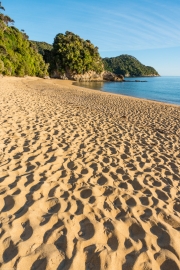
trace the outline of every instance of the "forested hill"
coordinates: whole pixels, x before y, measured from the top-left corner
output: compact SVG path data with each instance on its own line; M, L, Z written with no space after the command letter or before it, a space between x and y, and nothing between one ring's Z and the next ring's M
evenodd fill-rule
M108 58L103 58L104 70L106 70L112 72L116 74L121 74L124 76L133 76L131 77L138 76L136 77L143 76L159 76L158 72L152 67L143 65L143 64L134 57L129 55L120 55L120 56ZM50 63L51 61L51 51L53 47L53 46L45 42L42 42L32 41L38 50L40 54L42 54L44 59L46 63Z
M32 42L37 49L40 54L43 55L45 54L45 51L51 51L53 47L52 45L45 42L33 41L31 39L31 44Z
M53 45L49 44L45 42L33 41L31 39L31 42L34 46L38 52L38 53L42 55L45 62L46 63L50 64L51 60L52 60L52 56L51 52L53 48Z
M0 74L12 76L26 76L24 75L37 76L42 77L48 74L47 69L49 67L45 63L42 57L38 52L34 45L28 40L28 37L24 31L25 30L19 30L15 27L11 25L15 22L10 17L0 12ZM5 11L5 8L0 3L0 11Z
M69 77L74 74L83 74L87 72L93 71L99 74L103 71L103 63L98 51L98 47L93 45L90 40L84 40L79 36L69 31L66 31L65 34L60 33L56 35L53 45L43 42L32 41L38 50L38 51L44 58L45 62L49 64L49 71L51 76L56 76L53 74L60 76L64 76L64 74Z
M133 77L138 76L136 77L143 76L159 76L158 72L152 67L143 65L143 64L138 61L135 57L128 55L120 55L120 56L108 58L103 58L104 68L104 69L112 72L116 74L121 74L124 76L131 76Z
M127 55L122 55L115 57L102 59L99 54L98 48L92 44L90 40L84 40L74 33L67 31L63 34L61 33L56 35L53 45L51 45L45 42L31 41L28 40L28 36L23 30L19 30L13 26L14 20L4 14L5 9L0 3L0 74L14 76L22 76L26 75L43 77L49 73L52 74L59 74L58 76L66 73L66 76L70 76L76 74L82 74L93 71L100 75L104 71L109 71L116 74L120 74L124 76L160 76L154 68L141 64L135 57Z

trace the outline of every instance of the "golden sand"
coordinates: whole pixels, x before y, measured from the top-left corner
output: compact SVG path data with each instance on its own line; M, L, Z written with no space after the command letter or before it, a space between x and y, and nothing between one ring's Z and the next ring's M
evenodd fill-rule
M129 270L133 269L142 270L180 270L180 106L176 106L95 91L74 86L69 81L51 80L46 80L34 78L9 78L5 77L0 79L0 269L35 270L53 269L74 270Z

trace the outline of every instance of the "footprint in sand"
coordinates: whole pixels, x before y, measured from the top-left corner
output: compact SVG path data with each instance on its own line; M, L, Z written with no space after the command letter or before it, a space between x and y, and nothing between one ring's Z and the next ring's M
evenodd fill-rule
M171 245L170 246L171 240L170 236L165 230L167 229L160 223L159 222L157 227L157 225L152 226L150 230L154 234L158 237L157 242L158 246L163 249L166 249L170 251L179 259L179 257L177 253Z
M38 270L36 269L41 270L42 270L46 269L47 263L47 258L40 258L36 260L31 267L30 270Z
M175 270L179 270L179 268L175 261L172 260L172 259L168 259L166 260L161 264L160 269L161 270L168 270L172 269Z
M7 263L13 259L18 253L18 249L16 245L14 245L13 241L8 238L8 239L3 240L10 243L9 244L9 245L7 249L5 249L5 251L3 253L3 260L6 264Z
M97 183L101 186L105 185L107 182L107 178L106 177L102 175L97 181Z
M110 220L106 221L105 221L103 225L104 225L104 229L108 237L107 243L109 247L110 247L112 251L116 251L117 250L119 245L118 240L114 233L114 226Z
M142 204L143 205L148 206L150 204L149 199L150 198L146 197L143 196L139 198Z
M100 252L96 251L97 249L95 244L89 246L84 248L85 256L86 256L85 263L86 268L84 269L91 270L100 270L101 268L101 263L99 255Z
M80 221L80 226L81 228L79 232L78 233L79 236L85 240L88 240L94 236L95 230L93 225L88 218L83 219L85 220Z
M140 215L141 220L145 221L148 220L149 220L149 219L153 214L152 210L147 208L147 209L144 210L144 214Z
M50 213L48 214L53 214L58 212L60 209L60 203L58 199L56 198L51 198L49 199L45 202L43 203L42 208L44 211Z
M80 194L81 198L85 199L89 198L92 194L92 190L90 189L85 189L83 190L82 190Z
M54 242L54 244L58 250L60 250L65 253L66 253L67 245L67 236L66 238L67 233L67 229L64 228L61 232L61 236Z
M144 239L146 234L144 230L139 224L133 223L129 228L129 234L131 238L135 241L141 240Z
M64 226L64 224L61 220L57 220L59 221L53 225L51 229L47 230L44 234L43 239L43 243L47 243L51 236L52 234L53 236L53 232L58 229L59 231L60 227ZM61 232L62 235L63 231L63 229Z
M12 196L8 195L4 198L4 206L2 210L2 212L6 212L10 210L14 207L15 203L15 202Z
M84 204L79 200L76 201L77 207L77 211L76 209L75 215L79 215L83 214Z
M33 229L30 225L30 223L28 219L27 221L22 224L22 225L24 229L23 233L20 235L20 238L24 241L28 240L32 235L33 233Z

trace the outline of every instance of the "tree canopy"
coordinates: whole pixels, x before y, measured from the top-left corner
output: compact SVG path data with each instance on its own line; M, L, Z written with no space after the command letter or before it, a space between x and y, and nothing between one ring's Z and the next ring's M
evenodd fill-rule
M13 26L14 20L0 12L0 73L7 75L11 75L22 76L26 75L43 77L42 76L47 75L47 71L48 65L50 74L57 72L61 74L65 73L70 75L83 74L89 71L95 71L96 73L100 73L104 70L110 71L116 74L121 74L124 76L148 76L159 75L157 71L154 68L141 64L135 57L127 55L121 55L117 57L107 58L102 59L99 54L98 48L93 45L90 40L85 40L73 33L66 30L65 34L60 33L56 35L53 45L51 45L45 42L29 41L28 37L23 28L20 32L16 27ZM0 1L0 11L5 11L5 10Z
M14 22L10 17L9 17L1 13L0 14L0 73L6 75L25 76L23 75L38 76L42 77L47 74L47 66L44 61L42 57L37 50L29 40L27 35L23 32L19 31L16 27L7 25ZM0 1L0 10L6 10L2 6Z
M91 62L86 65L88 56L87 51L85 58L81 56L84 55L81 50L84 50L83 44L86 43L85 49L87 45L91 44L91 48L97 48L88 40L84 41L77 36L70 32L66 32L64 36L63 34L58 34L55 39L53 46L45 42L41 42L33 41L33 43L43 57L46 63L51 63L50 68L50 74L54 70L62 72L60 73L66 72L69 70L82 73L91 69L92 70ZM133 76L148 76L159 75L157 71L152 67L144 65L138 61L135 57L128 55L121 55L117 57L108 58L100 59L99 53L97 56L97 63L99 63L100 71L102 71L102 63L105 71L109 71L118 74ZM79 44L77 47L77 43Z
M53 46L52 45L45 42L33 41L30 42L35 46L35 47L41 55L42 55L45 62L46 63L50 64L52 58L52 54L51 52L53 48Z
M98 47L96 47L88 40L84 40L77 35L67 30L65 34L57 34L54 40L52 52L52 60L50 66L50 70L52 73L55 69L62 73L67 72L81 74L91 70L100 73L103 69L103 64L100 56L98 52Z
M109 58L104 58L103 61L105 70L111 71L112 72L116 74L121 74L124 76L128 76L126 75L133 76L151 76L155 75L157 76L159 75L157 71L152 67L143 65L143 64L138 61L135 57L128 55L120 55L120 56Z
M51 51L53 48L54 47L50 44L49 44L46 42L32 41L31 39L31 43L33 43L36 47L38 51L41 55L45 55L45 51Z

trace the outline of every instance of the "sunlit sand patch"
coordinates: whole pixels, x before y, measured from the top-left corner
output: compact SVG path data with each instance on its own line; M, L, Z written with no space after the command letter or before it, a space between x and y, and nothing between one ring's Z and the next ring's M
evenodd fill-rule
M5 269L31 270L36 269L91 269L95 270L106 269L158 269L163 270L180 269L180 252L179 248L180 238L180 143L179 139L180 121L180 107L85 89L73 86L71 81L46 80L35 78L12 78L5 77L0 79L0 108L1 112L0 149L0 242L1 249L0 262L0 268Z

